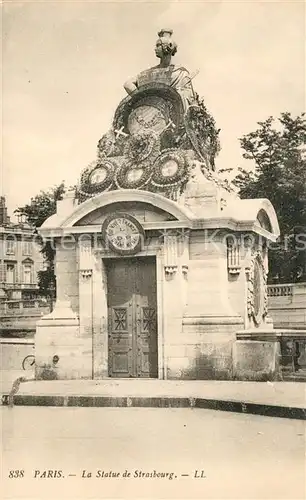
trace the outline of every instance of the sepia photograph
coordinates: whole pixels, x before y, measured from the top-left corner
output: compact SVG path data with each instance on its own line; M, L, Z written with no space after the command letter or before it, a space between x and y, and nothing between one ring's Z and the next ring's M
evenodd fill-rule
M1 500L306 500L306 2L302 0L1 0L1 99L2 121L0 185L0 349Z

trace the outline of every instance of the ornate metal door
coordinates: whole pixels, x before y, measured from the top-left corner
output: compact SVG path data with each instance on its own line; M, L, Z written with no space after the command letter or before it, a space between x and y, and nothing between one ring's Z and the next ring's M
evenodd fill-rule
M108 315L109 319L109 375L113 377L158 377L157 344L157 316L156 293L156 273L155 258L118 259L107 260Z

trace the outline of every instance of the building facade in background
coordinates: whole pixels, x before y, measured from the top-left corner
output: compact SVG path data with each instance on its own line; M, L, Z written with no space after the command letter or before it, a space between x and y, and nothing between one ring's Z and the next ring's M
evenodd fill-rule
M43 259L34 229L20 220L16 223L13 223L8 216L5 197L0 197L0 323L1 335L7 331L18 332L22 330L32 329L34 334L34 324L40 314L40 310L43 305L39 299L38 275L38 271L43 269ZM33 315L33 321L28 321Z

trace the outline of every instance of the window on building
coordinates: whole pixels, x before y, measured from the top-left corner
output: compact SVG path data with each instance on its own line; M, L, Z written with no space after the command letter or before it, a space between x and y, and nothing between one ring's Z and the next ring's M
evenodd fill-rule
M15 253L16 247L15 240L11 238L7 238L9 239L6 239L6 254L10 255L14 255Z
M26 291L22 291L22 299L25 300L37 300L39 296L38 295L38 291L34 291L24 290Z
M24 263L26 264L23 264L23 281L25 284L29 284L33 282L32 277L32 264L28 263Z
M30 256L28 255L32 255L32 242L30 241L24 241L23 244L23 255Z
M6 268L6 282L9 283L15 283L16 279L16 267L14 263L7 263Z
M19 214L18 213L17 218L19 224L24 224L26 222L26 218L25 214Z

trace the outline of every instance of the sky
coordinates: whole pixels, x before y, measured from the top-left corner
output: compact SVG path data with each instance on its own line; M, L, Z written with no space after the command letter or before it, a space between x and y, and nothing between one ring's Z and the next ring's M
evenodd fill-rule
M305 3L301 1L174 1L68 1L46 1L4 1L2 12L3 41L2 46L2 163L0 175L1 194L6 196L9 212L28 202L32 196L65 180L68 185L77 183L82 170L96 158L96 146L100 137L109 130L116 107L125 95L123 84L128 78L157 63L153 48L160 28L172 28L178 51L172 63L184 65L190 72L199 71L193 82L195 90L201 95L220 129L221 151L216 162L217 168L236 168L243 163L239 141L239 137L255 129L258 122L287 110L296 115L305 110Z

